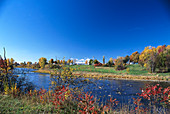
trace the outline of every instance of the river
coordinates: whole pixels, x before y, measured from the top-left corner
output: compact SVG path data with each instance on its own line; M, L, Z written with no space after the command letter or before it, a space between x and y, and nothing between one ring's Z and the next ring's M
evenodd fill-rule
M84 84L70 85L71 88L79 86L83 86L83 91L85 92L89 92L99 100L99 102L104 102L110 98L110 97L115 98L121 103L128 104L131 100L131 99L139 96L135 93L141 93L141 92L140 88L144 88L146 84L152 84L154 85L159 83L161 86L166 87L170 86L170 82L143 81L124 80L103 79L102 79L84 78L79 78L74 81L78 81ZM50 88L51 84L51 78L50 74L41 73L37 73L31 72L35 69L31 69L17 68L16 70L21 72L17 74L20 76L24 74L25 74L26 79L34 84L36 89L38 89L43 88L48 90ZM82 80L84 80L89 80L86 82Z

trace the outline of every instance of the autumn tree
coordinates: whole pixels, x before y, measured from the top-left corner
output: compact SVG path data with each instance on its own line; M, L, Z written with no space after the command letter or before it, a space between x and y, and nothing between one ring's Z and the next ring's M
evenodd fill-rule
M10 66L11 62L10 64L10 60L11 59L7 58L7 66Z
M169 71L170 67L169 65L170 63L169 59L170 53L170 48L169 50L167 45L167 48L164 44L163 46L159 46L156 48L157 52L156 65L156 66L159 70L160 72Z
M110 67L111 67L115 64L113 62L113 58L111 57L106 65Z
M166 65L169 73L170 71L170 45L167 45L166 49L168 54L167 53L167 58Z
M103 56L103 64L105 64L105 56Z
M44 68L46 63L47 63L47 59L43 57L42 56L39 60L39 64L41 68Z
M60 64L60 60L57 60L57 64Z
M60 64L64 63L63 62L63 60L60 60Z
M130 57L128 55L123 58L123 63L127 63L129 61Z
M14 59L12 57L10 60L11 65L14 65Z
M66 61L64 59L62 63L65 64L66 64Z
M72 60L69 62L72 63L73 66L73 60Z
M110 63L113 63L113 59L112 56L109 60Z
M119 58L115 60L115 70L121 70L125 69L124 57L123 59L123 57L119 57Z
M130 62L137 63L138 63L139 59L139 55L140 55L138 52L138 51L135 52L131 54L133 55L130 55Z
M25 63L21 62L20 65L23 67L25 67Z
M148 71L152 73L155 72L156 66L157 51L155 47L145 47L144 51L140 54L139 58L139 62L140 64L144 64L144 67L146 67Z
M54 63L54 60L52 59L50 59L49 63L52 64Z
M28 67L30 67L32 63L33 62L28 61L27 64Z
M16 62L13 64L16 66L19 64Z
M65 58L64 56L63 59L62 63L65 64L66 63Z
M70 66L71 60L69 58L67 61L67 65L68 63Z
M53 66L54 61L55 60L51 59L49 61L49 68L52 68Z
M85 64L88 64L88 60L87 61L86 59Z

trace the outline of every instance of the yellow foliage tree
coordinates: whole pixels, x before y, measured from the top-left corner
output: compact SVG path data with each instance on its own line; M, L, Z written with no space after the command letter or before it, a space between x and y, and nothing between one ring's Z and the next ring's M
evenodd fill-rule
M27 63L28 68L29 67L31 67L29 66L33 63L29 61Z
M157 51L158 50L154 47L145 47L145 48L141 54L140 53L139 59L139 63L143 65L145 66L143 67L146 67L151 73L155 72L156 66Z
M72 65L73 64L73 60L71 60Z
M62 62L64 61L60 60L60 64L64 63Z
M138 63L139 59L139 55L140 55L138 52L138 51L135 52L131 54L133 55L130 55L130 62L137 63Z
M15 64L14 63L14 59L12 57L10 60L11 65Z
M113 59L112 56L109 60L110 63L113 63Z
M10 60L11 59L7 58L7 66L10 66L11 62L10 64Z
M41 68L44 68L47 61L47 59L43 57L42 56L39 60L39 64Z
M68 58L67 63L70 64L71 62L70 58L69 60Z

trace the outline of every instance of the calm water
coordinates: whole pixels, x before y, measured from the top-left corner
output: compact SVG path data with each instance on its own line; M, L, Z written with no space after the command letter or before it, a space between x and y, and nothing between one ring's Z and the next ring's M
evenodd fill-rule
M140 93L142 91L139 89L145 87L146 84L156 84L158 83L162 85L160 86L166 87L170 86L170 82L161 82L143 81L138 81L120 80L101 79L100 80L94 79L88 79L90 81L86 82L82 81L82 80L87 79L87 78L80 78L74 81L80 82L81 81L83 82L79 83L81 84L74 85L70 85L70 87L74 87L83 86L83 91L86 92L92 92L93 95L97 97L100 102L104 102L111 97L114 98L115 98L122 103L123 103L127 104L132 97L138 97L136 93ZM15 70L17 70L23 73L24 71L25 75L24 76L26 77L28 81L32 82L35 86L36 89L44 88L45 89L49 89L50 85L51 87L50 81L51 83L51 78L49 74L40 73L36 73L30 72L34 70L32 69L27 69L19 68ZM20 75L19 73L18 75Z

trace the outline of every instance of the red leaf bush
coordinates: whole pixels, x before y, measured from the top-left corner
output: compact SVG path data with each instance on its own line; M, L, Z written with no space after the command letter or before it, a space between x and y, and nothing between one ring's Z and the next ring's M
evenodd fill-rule
M97 63L99 64L94 64L94 66L102 66L102 63Z
M164 88L164 89L158 84L154 85L147 85L145 88L141 89L142 91L141 95L140 93L139 95L144 98L151 101L151 104L161 105L159 104L165 105L169 104L170 91L170 87Z

